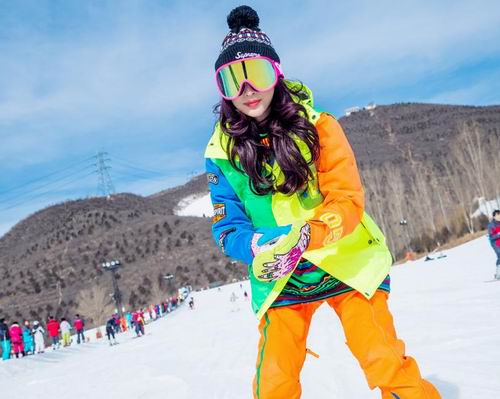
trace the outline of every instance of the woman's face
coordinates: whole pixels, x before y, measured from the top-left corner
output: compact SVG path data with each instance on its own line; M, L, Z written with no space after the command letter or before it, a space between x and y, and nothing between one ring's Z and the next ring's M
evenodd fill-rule
M259 122L265 119L270 114L270 106L274 93L274 88L267 91L261 92L256 91L249 85L245 83L244 91L240 96L232 101L235 107L241 112L246 115L256 119Z

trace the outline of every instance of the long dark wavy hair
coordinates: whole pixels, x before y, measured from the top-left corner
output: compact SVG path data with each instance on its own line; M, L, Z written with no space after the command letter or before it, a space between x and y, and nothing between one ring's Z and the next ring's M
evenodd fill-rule
M271 192L278 192L289 195L301 190L313 176L310 166L319 158L319 137L315 126L307 120L305 107L294 100L293 97L305 99L307 95L302 84L287 86L284 79L280 78L275 88L269 116L260 123L237 110L231 101L222 99L220 103L215 106L214 112L219 115L219 121L223 132L229 136L226 152L231 165L236 169L247 174L250 179L250 188L255 194L265 195ZM273 176L265 167L265 163L269 163L273 160L277 162L284 175L284 181L278 185ZM308 148L311 155L310 159L305 160L293 138L298 137ZM262 143L262 134L266 134L269 139L269 146Z

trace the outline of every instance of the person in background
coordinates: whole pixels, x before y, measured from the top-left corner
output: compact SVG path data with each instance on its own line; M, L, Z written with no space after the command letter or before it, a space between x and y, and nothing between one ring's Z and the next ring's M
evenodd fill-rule
M71 345L71 326L69 322L64 318L61 319L60 327L62 338L63 346L66 347Z
M42 353L44 353L45 349L45 345L44 338L45 332L44 328L40 325L38 321L34 321L33 324L33 328L32 332L34 339L35 346L35 350L37 354Z
M492 215L492 219L488 226L488 231L489 239L493 249L495 252L497 257L496 264L496 272L494 278L500 280L500 210L495 210Z
M120 317L118 313L116 313L112 315L112 319L113 318L115 322L114 325L115 333L119 333L120 331Z
M117 344L117 342L115 336L115 329L117 328L116 324L116 320L115 317L112 317L107 321L106 326L106 333L108 340L110 346Z
M137 312L136 313L136 318L134 321L135 326L135 330L137 337L142 336L146 333L145 332L144 328L145 322L143 314L143 312L139 311Z
M15 355L17 359L21 353L22 357L26 356L25 355L23 341L23 332L17 321L15 321L10 328L9 332L10 334L12 345L13 352Z
M60 347L59 336L60 328L60 324L54 317L50 316L49 315L49 320L47 324L47 329L52 342L52 349L54 350L59 348Z
M231 309L232 312L240 310L238 305L237 303L238 297L235 293L234 291L233 291L230 297Z
M123 315L120 319L119 321L120 323L121 332L123 332L127 331L127 321L125 315Z
M79 314L76 314L73 322L73 326L77 334L77 344L83 343L85 342L84 329L84 322L82 318L81 318Z
M10 357L11 349L10 335L8 326L5 322L5 318L1 318L3 319L0 319L0 338L2 353L2 359L7 361Z
M22 334L23 333L24 350L26 355L29 353L34 354L35 352L34 343L31 326L28 320L27 319L24 323Z
M132 320L133 316L131 312L126 312L125 316L127 329L131 329L133 327L133 323Z

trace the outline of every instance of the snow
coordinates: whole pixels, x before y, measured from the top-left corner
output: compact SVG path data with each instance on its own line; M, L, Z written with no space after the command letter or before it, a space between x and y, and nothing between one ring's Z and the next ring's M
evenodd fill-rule
M210 194L206 193L201 194L194 194L185 198L179 202L174 213L179 216L188 216L207 217L211 217L213 213L213 208L212 203L210 198Z
M478 205L478 207L475 212L473 212L471 216L474 217L478 217L482 215L485 215L490 218L494 210L499 209L500 209L500 196L499 198L488 201L484 198L482 197L475 200Z
M165 399L247 399L251 397L251 385L257 353L257 322L250 309L250 303L243 300L243 289L249 290L248 282L244 282L242 290L238 283L215 289L194 293L195 311L185 306L146 327L146 336L136 339L126 333L118 336L119 345L110 347L102 340L18 360L14 359L0 363L0 382L2 397L96 399L160 398ZM419 260L394 267L391 273L393 290L389 301L399 335L406 342L407 352L418 360L422 374L436 385L445 399L500 398L500 282L489 282L494 274L495 256L486 237L482 237L446 252L447 258L426 262ZM343 333L337 317L329 307L322 305L313 319L307 347L320 355L319 360L308 355L302 373L303 399L371 399L380 397L378 392L369 390L358 365L344 343ZM239 297L234 304L230 300L233 291Z

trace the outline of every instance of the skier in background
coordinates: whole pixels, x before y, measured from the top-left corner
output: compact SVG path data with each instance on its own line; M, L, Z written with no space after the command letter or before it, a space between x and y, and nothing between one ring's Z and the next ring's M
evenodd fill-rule
M49 320L47 324L47 329L52 342L52 349L54 350L60 348L59 336L60 328L60 324L54 317L50 316L49 315Z
M17 322L16 320L11 326L9 331L11 339L12 347L14 355L15 353L15 355L17 359L21 353L22 357L26 356L25 355L24 347L23 342L23 333L22 329Z
M133 327L133 323L132 318L133 320L133 314L130 312L126 312L125 316L127 329L131 329Z
M259 27L259 17L251 7L241 6L231 11L227 19L230 31L224 39L215 66L215 79L221 98L218 108L219 118L205 152L207 174L213 207L212 232L214 240L225 255L247 264L252 287L252 306L260 321L260 336L253 397L261 399L298 399L301 395L300 374L306 355L306 343L312 316L320 305L326 304L339 316L348 345L364 372L370 389L379 388L382 399L439 399L440 395L433 385L422 378L416 360L405 354L403 342L397 336L387 303L390 283L388 274L393 260L381 231L365 211L364 193L354 154L339 122L330 114L315 110L312 92L303 84L285 79L280 59L269 38ZM303 49L299 47L295 50L299 57ZM316 52L314 56L320 59L323 54ZM336 371L328 370L329 379Z
M84 323L83 318L81 318L79 314L76 314L73 322L73 326L77 334L77 344L84 343L85 343L84 328Z
M119 333L120 331L120 317L118 313L116 313L112 315L112 319L113 318L115 322L114 325L115 333Z
M240 310L238 305L237 303L238 297L235 293L234 291L233 291L230 297L231 308L231 312L238 311Z
M496 268L495 279L500 279L500 210L495 210L492 214L492 219L488 226L489 239L493 249L495 252L497 257L496 264Z
M23 336L24 350L26 355L29 353L33 354L35 353L34 346L34 342L32 333L32 329L28 320L27 319L24 323L23 330Z
M135 314L134 324L137 337L143 336L145 333L144 327L145 323L143 312L139 310Z
M33 328L32 332L34 339L35 346L35 350L37 354L42 353L44 353L45 349L45 340L44 342L45 331L38 321L34 321L33 324Z
M122 315L122 316L119 321L120 325L121 332L123 332L127 331L127 321L125 315Z
M194 308L194 299L192 296L189 301L189 306L192 311Z
M115 330L117 327L116 322L116 318L112 317L107 321L106 326L106 333L108 340L110 346L117 344L117 342L115 336Z
M2 358L3 360L7 360L10 358L11 348L9 329L8 325L5 323L5 319L3 318L1 319L0 320L0 340L2 352Z
M71 345L71 326L69 322L64 318L61 319L60 327L62 338L63 346L66 347Z

